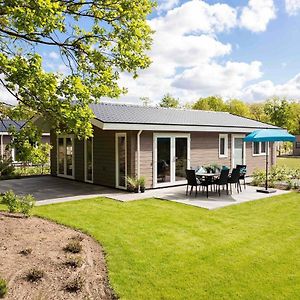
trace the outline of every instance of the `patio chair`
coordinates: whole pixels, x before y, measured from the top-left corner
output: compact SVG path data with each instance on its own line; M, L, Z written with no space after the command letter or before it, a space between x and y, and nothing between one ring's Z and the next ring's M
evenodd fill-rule
M200 186L200 181L196 176L195 170L186 169L186 176L187 182L186 193L187 196L188 192L188 187L191 186L190 193L191 196L194 186L196 190L195 193L195 198L197 195L198 186Z
M247 166L245 165L236 165L236 168L240 170L240 180L243 180L244 184L244 189L246 189L246 183L245 179L247 170Z
M214 181L213 177L205 177L205 179L200 181L200 184L202 188L203 193L204 192L203 188L206 188L206 195L208 199L208 194L209 186L211 186L211 192L212 190L212 186L214 185Z
M224 186L226 186L226 191L228 196L228 181L229 169L225 170L226 169L222 169L219 178L214 181L214 184L218 187L217 190L220 197L221 192L220 190L221 186L222 186L224 190Z
M236 168L234 168L231 174L229 178L228 176L228 184L230 184L230 191L232 195L232 184L235 184L235 186L237 190L238 194L241 190L242 192L241 188L239 178L240 180L240 170Z

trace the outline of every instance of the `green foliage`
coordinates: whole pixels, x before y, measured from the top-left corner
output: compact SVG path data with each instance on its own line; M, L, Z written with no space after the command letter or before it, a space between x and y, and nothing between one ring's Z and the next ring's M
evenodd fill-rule
M150 49L152 32L146 19L155 5L151 0L134 0L104 1L99 0L85 1L75 1L59 0L57 1L6 1L1 6L0 37L0 74L4 75L5 81L1 79L1 84L7 88L30 112L43 115L50 123L53 128L73 133L79 137L92 136L92 127L90 123L93 114L89 107L90 103L97 101L104 97L116 98L127 90L119 85L120 72L127 72L136 77L139 69L147 68L150 64L150 60L146 53ZM61 56L67 68L66 74L47 72L43 69L43 61L40 52L41 46L47 47Z
M31 195L19 196L15 194L12 190L8 190L2 197L1 203L7 206L9 212L13 213L18 212L20 212L27 216L29 216L35 204L35 198Z
M159 104L160 107L169 108L179 108L180 106L180 104L179 99L174 98L171 94L167 93L169 94L164 95L160 103Z
M19 198L12 190L8 190L2 197L2 204L6 205L8 209L9 212L14 213L18 211L20 202L19 203Z
M226 111L226 105L221 97L217 96L209 96L211 97L201 98L192 105L192 109L202 110L215 111Z
M1 278L0 279L0 298L4 298L8 291L8 286L6 280L5 280Z
M231 99L226 102L227 110L229 113L240 116L250 118L251 116L250 110L248 105L244 102L241 100L235 99Z
M27 216L29 216L31 214L32 210L35 205L36 200L35 199L32 195L26 195L19 198L19 208L20 212Z
M145 187L146 179L144 176L141 176L138 180L138 185L141 187Z
M12 162L11 158L8 159L4 158L2 159L0 159L0 177L3 176L12 176L10 175L14 174L15 169L13 165L12 166Z
M126 177L126 178L128 189L131 190L137 189L139 186L139 182L138 178L129 176Z

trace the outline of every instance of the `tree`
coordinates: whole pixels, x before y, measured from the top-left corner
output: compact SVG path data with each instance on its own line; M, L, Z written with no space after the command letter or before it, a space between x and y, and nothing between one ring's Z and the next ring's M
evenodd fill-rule
M226 102L227 110L229 112L235 115L241 116L244 117L250 117L250 110L247 104L244 102L240 100L236 99L231 99Z
M148 97L140 97L141 103L142 101L143 106L150 106L152 102L150 98Z
M151 29L146 20L147 15L152 11L154 4L151 0L128 0L108 1L98 0L84 1L80 0L32 1L5 0L0 2L0 83L21 103L35 112L41 114L49 121L53 128L71 132L80 137L92 135L92 127L89 120L94 116L89 107L90 103L98 101L103 97L118 97L127 90L118 85L120 72L127 72L137 76L137 71L148 67L151 61L145 52L150 49L151 41ZM41 54L46 48L57 53L61 58L68 70L67 74L52 73L43 69L43 60Z
M251 103L253 104L249 104L250 116L253 119L262 122L269 122L269 119L265 112L264 107L265 104L263 103Z
M226 111L226 106L222 98L217 96L211 96L204 98L200 98L198 101L193 104L192 108L194 109L201 110L220 111Z
M160 107L169 108L178 108L180 105L179 99L174 98L171 94L168 93L164 95L160 103L159 104Z
M280 127L287 128L288 126L288 121L290 113L291 106L290 104L285 98L281 99L278 97L274 97L269 99L265 102L264 110L266 114L269 118L271 123L275 125Z
M287 120L287 127L289 131L293 134L300 134L300 102L294 101L293 100L290 104L290 108Z

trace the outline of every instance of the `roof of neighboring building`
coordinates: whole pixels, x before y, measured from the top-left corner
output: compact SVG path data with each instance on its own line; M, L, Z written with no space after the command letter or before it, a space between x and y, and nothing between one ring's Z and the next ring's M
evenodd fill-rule
M164 125L187 126L220 127L230 127L255 129L272 128L280 128L275 126L250 119L238 116L225 112L219 112L195 110L166 108L145 106L108 103L91 104L90 106L94 113L96 119L104 123L109 123L149 125ZM140 128L136 128L137 131Z
M0 132L8 132L10 126L14 126L17 130L21 129L26 122L27 121L14 121L10 119L0 119Z

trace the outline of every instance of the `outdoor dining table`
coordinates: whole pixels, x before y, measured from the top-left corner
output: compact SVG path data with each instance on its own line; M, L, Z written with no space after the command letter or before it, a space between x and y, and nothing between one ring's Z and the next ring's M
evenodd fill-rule
M196 177L200 179L201 178L205 178L205 180L208 178L215 178L220 176L220 173L199 173L201 174L196 174ZM208 199L208 185L206 191L207 197Z

